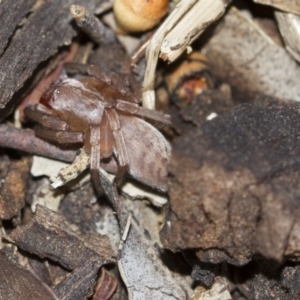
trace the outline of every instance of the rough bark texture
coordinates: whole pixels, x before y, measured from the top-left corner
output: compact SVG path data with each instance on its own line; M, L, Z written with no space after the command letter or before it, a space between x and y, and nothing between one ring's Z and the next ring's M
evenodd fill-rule
M66 45L70 45L72 38L76 36L77 32L73 25L71 16L69 13L69 6L74 2L69 0L65 1L54 0L18 1L17 5L8 0L0 2L0 16L3 23L9 26L2 26L0 33L1 44L7 47L2 46L0 60L0 118L5 117L20 100L20 96L27 91L28 86L24 86L38 67L57 52L59 48ZM76 4L83 4L92 11L101 0L78 0Z
M88 259L83 265L76 269L64 280L55 286L54 285L53 290L60 300L79 300L86 299L92 295L94 288L96 284L96 280L99 272L99 268L103 265L97 256L93 256Z
M242 105L190 131L175 142L172 162L170 168L173 177L170 182L170 211L161 234L164 245L176 251L183 249L194 249L201 261L216 263L224 261L239 265L246 264L256 254L280 261L287 256L298 261L297 247L299 240L297 232L300 211L299 198L300 194L299 185L300 142L298 137L300 116L299 105L289 105L264 107L255 105Z
M32 159L29 157L22 157L21 159L13 161L11 163L8 171L1 176L2 183L0 187L0 218L5 219L10 219L19 213L25 204L25 198L27 190L27 183L29 179L31 163Z
M42 258L47 257L54 261L71 270L81 266L86 262L88 257L97 256L101 264L106 264L114 261L111 256L113 254L107 237L96 234L92 236L88 235L82 236L82 237L76 234L66 225L63 217L42 206L37 206L36 215L26 225L18 227L9 235L8 239L14 242L22 249L35 254Z
M13 35L18 26L30 11L34 4L35 4L36 0L21 1L17 1L13 2L8 0L2 0L0 6L0 18L5 26L1 26L0 31L1 40L0 51L0 56L4 52L5 48L9 42L10 37Z
M5 254L5 251L1 250L0 253L0 263L1 267L0 278L0 300L13 299L17 299L21 300L32 299L57 300L58 298L55 297L54 293L35 276L27 270L14 261Z

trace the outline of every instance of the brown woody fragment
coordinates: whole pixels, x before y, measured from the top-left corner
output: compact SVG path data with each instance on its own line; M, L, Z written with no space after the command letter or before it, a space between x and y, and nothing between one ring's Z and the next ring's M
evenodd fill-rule
M72 150L64 150L59 147L52 144L48 142L36 137L34 131L25 129L18 129L8 125L4 124L0 124L0 148L9 148L13 149L20 150L31 153L37 155L45 156L51 158L68 162L72 162L75 158L76 152Z
M269 5L284 11L300 15L300 5L299 1L295 0L288 0L290 1L282 0L254 0L254 2L266 5Z
M30 257L32 258L28 258L28 262L34 273L38 278L49 286L51 286L53 277L51 275L48 267L48 263L47 265L44 260L39 259L36 257Z
M21 99L20 95L26 91L27 86L20 90L40 64L48 59L58 51L58 48L70 44L72 39L77 33L71 23L72 18L69 13L69 6L74 2L70 0L64 1L55 0L49 1L41 1L37 0L32 4L33 8L30 15L26 19L21 28L15 32L15 26L3 26L2 36L0 38L5 37L11 38L10 42L0 58L1 69L5 71L1 73L0 80L0 115L2 119L12 110L14 105ZM16 14L23 15L28 13L28 7L25 12L22 5L15 6L15 10L20 10L19 14L9 8L10 1L5 1L0 4L6 10L2 13L6 18L8 25L15 18ZM78 0L77 4L84 4L89 10L93 10L101 0Z
M34 216L27 224L18 227L10 233L7 239L15 244L22 249L35 254L42 258L46 257L58 263L67 268L72 270L83 265L90 257L95 256L97 257L101 265L113 262L112 251L107 237L94 234L91 236L83 236L81 237L74 233L67 225L63 217L45 207L38 205Z
M115 276L110 272L103 268L101 270L101 275L96 286L94 295L93 296L93 300L106 300L110 299L110 298L115 291L117 287L118 282Z
M241 293L247 299L259 300L264 299L278 299L282 300L299 299L300 295L300 284L299 280L300 272L300 268L298 264L293 264L288 262L281 266L271 261L259 260L251 263L247 266L240 268L236 275L238 281L237 286Z
M22 23L22 19L29 13L33 6L36 2L36 0L21 1L17 1L3 0L0 4L0 18L5 26L0 26L0 36L1 40L0 49L0 55L2 54L10 38L14 34L16 27Z
M54 292L60 300L84 300L88 298L93 294L94 288L102 262L100 261L98 256L93 256L88 258L86 262L81 266L77 268L67 276L65 280L61 281L60 283L53 287Z
M299 262L299 236L295 230L299 227L300 207L298 187L300 183L299 171L300 159L300 144L298 136L300 129L300 108L299 103L279 106L275 105L268 107L253 105L241 105L227 112L180 137L174 144L173 160L170 167L173 177L170 182L170 207L161 236L163 244L174 251L192 249L202 262L219 263L225 261L233 264L242 265L250 261L256 253L270 259L281 261L288 256Z
M54 300L58 300L54 293L46 285L30 272L8 257L2 249L0 252L0 300L14 299L23 300L33 299Z
M105 27L103 23L96 17L87 9L83 6L71 4L70 8L70 12L76 23L78 27L88 35L94 42L99 43L111 43L116 41L115 35L111 29Z
M0 218L5 219L9 219L18 214L25 204L25 197L27 190L27 182L30 175L30 170L32 158L24 156L20 159L11 162L8 172L1 178L0 193Z

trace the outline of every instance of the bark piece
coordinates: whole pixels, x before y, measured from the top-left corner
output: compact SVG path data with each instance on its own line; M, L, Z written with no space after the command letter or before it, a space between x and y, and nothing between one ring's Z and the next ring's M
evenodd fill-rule
M277 299L284 300L295 299L299 299L300 295L300 285L299 283L300 269L299 265L294 265L287 263L284 267L280 267L273 262L267 261L256 261L252 266L252 271L254 275L252 279L248 280L247 284L249 291L249 295L248 299L258 300L263 299Z
M69 223L77 226L83 233L96 231L96 227L95 223L99 222L101 212L101 208L96 205L91 205L98 202L97 201L93 187L91 183L86 183L79 189L72 191L66 195L62 202L60 206L60 211ZM101 201L102 206L103 205L103 201Z
M288 254L299 260L297 234L290 235L297 228L296 223L300 213L299 190L300 179L299 175L300 145L298 137L300 116L299 110L300 106L296 104L266 107L254 105L243 105L223 114L180 137L174 144L173 158L170 168L173 177L170 182L170 209L161 234L162 241L165 246L175 251L186 249L194 249L201 261L216 263L224 261L239 265L245 264L252 259L253 255L258 253L269 259L281 260Z
M29 13L33 6L36 2L36 0L21 1L17 1L13 2L9 0L3 0L0 4L0 18L5 26L1 26L0 31L0 37L1 41L0 50L0 55L2 54L9 40L10 36L12 36L15 31L17 26L21 23L22 19Z
M93 296L93 300L106 300L110 299L112 295L115 291L117 287L118 283L118 282L115 276L110 272L109 272L103 268L102 268L101 272L101 276L98 281L97 285L95 289L95 293Z
M49 286L51 286L53 282L52 281L53 277L52 279L48 266L45 262L44 260L41 260L36 257L31 257L33 258L28 258L28 262L34 273L39 279Z
M81 266L75 269L72 273L68 275L66 279L60 282L60 283L53 287L54 292L60 300L85 300L93 294L94 285L95 286L99 270L102 264L98 256L93 256L88 258L86 262Z
M31 14L28 17L21 28L13 35L13 29L9 26L7 34L11 37L11 41L3 54L0 58L0 64L3 71L0 74L0 113L2 118L11 110L13 105L19 100L18 94L12 99L15 93L20 90L26 81L30 78L37 67L57 52L59 47L70 44L72 39L77 33L71 23L72 18L69 12L69 6L74 2L69 0L63 2L58 0L42 1L37 0ZM88 9L93 10L99 1L95 0L87 0L89 1L79 0L77 4L84 4ZM3 12L7 17L9 23L14 17L8 4L4 8L9 11ZM17 6L15 10L20 10L24 13L22 6ZM13 102L8 106L9 101ZM7 105L7 110L3 110Z
M15 229L7 238L16 244L22 249L35 254L42 258L46 257L58 263L67 268L72 270L85 264L89 257L96 256L101 263L101 265L113 262L111 249L107 237L96 234L89 236L80 237L77 235L67 226L63 217L51 211L44 207L38 205L36 211L35 216L26 224Z
M11 260L5 255L4 251L0 251L0 300L15 299L22 300L33 299L54 300L58 300L58 299L51 290L51 289L44 284L40 280L27 270Z
M102 42L109 43L113 43L116 39L114 33L111 29L105 27L103 23L92 13L83 6L75 5L74 4L70 6L70 12L78 27L84 32L95 42L99 44L104 43Z
M1 192L0 195L0 218L5 219L9 219L18 214L21 209L25 204L25 197L27 189L27 182L30 175L30 171L31 163L32 159L28 157L24 157L19 160L13 161L11 163L8 171L2 179L2 183L0 187Z

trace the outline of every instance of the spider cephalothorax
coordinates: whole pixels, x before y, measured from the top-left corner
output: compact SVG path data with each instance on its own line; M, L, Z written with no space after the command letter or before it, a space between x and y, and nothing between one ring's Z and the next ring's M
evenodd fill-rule
M95 66L71 63L65 66L66 73L42 98L39 104L26 108L25 114L42 125L43 127L37 129L36 134L44 138L54 140L60 143L82 143L86 152L90 154L90 167L92 172L97 173L100 167L100 159L115 160L119 163L117 176L121 177L126 172L138 180L162 191L166 191L167 164L170 159L171 153L169 144L157 129L141 118L148 119L166 124L170 124L170 117L162 113L144 108L139 105L140 100L139 93L132 89L134 83L129 76L120 76L115 73L104 72Z

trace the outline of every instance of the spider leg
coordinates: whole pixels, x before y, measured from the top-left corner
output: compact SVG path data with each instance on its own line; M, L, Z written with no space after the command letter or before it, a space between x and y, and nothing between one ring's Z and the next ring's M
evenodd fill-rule
M64 64L64 67L68 75L75 75L79 73L88 75L93 76L110 85L112 81L109 75L98 67L94 65L89 65L73 62L69 62Z
M134 77L128 74L122 74L121 76L118 74L111 72L109 76L111 77L112 83L111 83L118 91L121 95L121 98L132 103L140 103L142 98L141 97L141 90L134 78Z
M60 143L83 143L84 141L84 137L83 133L79 132L56 131L49 129L38 127L35 131L36 135L40 137L56 141Z
M123 83L123 78L116 73L112 72L105 71L98 67L94 65L87 65L79 63L69 62L71 63L66 63L64 66L66 70L67 73L71 75L75 75L79 73L88 75L93 76L99 79L109 85L112 85L116 87L120 93L124 95L130 93L129 89L127 89L127 85Z
M35 110L36 110L43 113L47 115L54 115L54 114L53 110L40 103L39 103L34 106Z
M68 75L74 76L79 73L85 75L93 76L106 84L114 86L123 97L127 100L134 103L140 103L142 98L141 88L140 88L138 83L135 80L133 76L126 74L120 75L114 72L110 72L106 70L103 70L95 65L89 65L78 63L72 62L64 63L64 67Z
M25 115L31 119L39 123L45 127L49 128L54 130L65 131L68 129L68 124L60 119L52 113L50 109L48 109L42 105L36 106L38 107L27 106L24 110Z
M91 175L93 180L95 184L95 186L99 194L103 194L103 190L101 185L101 181L99 176L100 164L101 153L100 152L100 125L90 125L90 141L89 141L91 146L90 159L90 165Z
M131 92L128 85L127 86L127 81L124 81L124 78L123 78L119 75L117 73L111 72L110 75L112 82L112 83L123 96L130 94Z
M140 106L136 104L121 100L117 100L116 103L116 109L141 117L145 117L152 120L160 122L167 125L171 124L171 119L169 115L162 113L158 111L148 109Z
M110 125L113 132L114 140L115 138L117 156L119 164L119 168L115 178L115 183L120 183L120 182L124 176L124 174L128 171L129 165L128 153L127 152L123 134L121 130L120 121L118 115L114 109L106 109L105 112L108 118L109 122Z
M132 96L130 100L133 100L130 102L139 103L140 103L142 98L142 91L140 85L131 74L125 74L123 77L123 81L126 86L130 87L132 92Z

